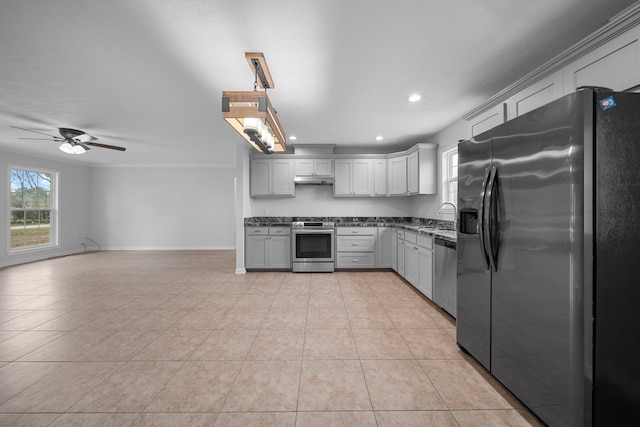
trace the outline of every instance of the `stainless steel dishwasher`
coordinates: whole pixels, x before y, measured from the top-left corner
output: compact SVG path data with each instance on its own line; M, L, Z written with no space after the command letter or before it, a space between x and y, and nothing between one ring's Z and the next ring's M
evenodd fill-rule
M435 266L434 289L434 302L454 317L457 317L457 260L456 243L438 237L434 237L435 248L434 261Z

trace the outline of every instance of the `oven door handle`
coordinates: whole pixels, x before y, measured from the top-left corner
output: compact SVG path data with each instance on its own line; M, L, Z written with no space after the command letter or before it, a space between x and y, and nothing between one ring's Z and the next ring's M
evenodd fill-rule
M317 230L313 230L297 229L293 231L293 234L334 234L334 230L329 229Z

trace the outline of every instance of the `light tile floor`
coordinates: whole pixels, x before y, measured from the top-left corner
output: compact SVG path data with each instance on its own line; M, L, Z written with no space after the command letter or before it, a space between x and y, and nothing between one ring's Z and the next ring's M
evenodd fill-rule
M236 275L234 251L193 251L115 252L89 253L0 269L0 425L5 426L253 426L537 426L542 424L473 360L461 352L455 344L455 321L392 272L340 272L332 274L302 274L267 272Z

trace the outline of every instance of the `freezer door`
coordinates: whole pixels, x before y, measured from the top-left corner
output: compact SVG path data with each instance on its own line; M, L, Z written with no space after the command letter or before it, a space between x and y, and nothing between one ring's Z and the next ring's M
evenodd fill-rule
M580 108L586 95L578 93L561 99L507 123L496 130L493 139L493 163L496 173L491 193L493 198L488 208L495 234L491 238L497 269L493 274L491 302L492 311L491 330L491 372L497 378L547 424L553 426L583 425L574 418L580 415L581 408L571 407L583 392L571 384L583 372L581 308L572 303L572 297L581 291L583 205L583 157L584 109Z
M459 226L457 242L457 344L481 363L486 369L490 369L490 331L491 308L491 276L481 239L481 213L483 205L483 193L486 186L487 173L491 165L491 139L479 137L474 140L461 141L458 146L459 171L458 187Z
M594 418L594 425L633 425L638 423L638 410L640 406L640 341L637 336L640 323L640 264L637 259L640 252L640 228L638 218L640 203L640 175L637 170L640 162L640 94L629 93L601 94L596 97L596 141L595 230L596 234L595 257L596 261L595 296Z

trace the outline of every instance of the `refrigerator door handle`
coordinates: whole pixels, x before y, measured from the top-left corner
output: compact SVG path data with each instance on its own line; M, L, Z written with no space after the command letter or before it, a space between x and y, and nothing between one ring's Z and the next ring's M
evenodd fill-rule
M492 230L495 230L495 225L494 223L497 219L492 216L492 208L495 201L493 200L495 183L497 175L497 169L494 165L491 169L486 192L486 201L484 204L483 217L483 225L484 229L483 232L485 239L485 251L489 260L491 270L497 273L497 261L494 249L494 241L497 237L492 234Z
M482 186L481 199L480 212L478 224L478 231L480 242L481 249L483 253L483 258L485 262L487 270L491 270L491 264L487 250L486 238L484 225L485 223L484 215L485 217L485 211L487 188L489 180L491 169L486 167Z

